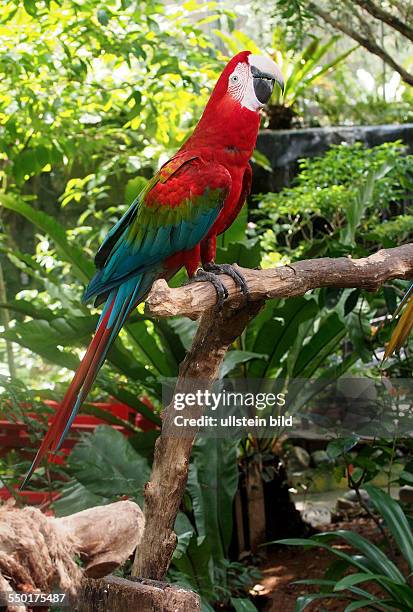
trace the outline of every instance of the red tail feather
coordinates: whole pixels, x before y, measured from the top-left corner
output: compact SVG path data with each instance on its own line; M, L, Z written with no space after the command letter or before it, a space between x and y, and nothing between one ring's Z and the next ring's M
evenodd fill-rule
M106 328L114 303L114 298L104 317L103 317L65 395L63 400L56 413L27 474L20 488L23 489L34 471L38 466L48 451L56 449L70 417L77 398L78 394L81 389L89 390L93 382L96 372L96 366L110 336L111 331Z

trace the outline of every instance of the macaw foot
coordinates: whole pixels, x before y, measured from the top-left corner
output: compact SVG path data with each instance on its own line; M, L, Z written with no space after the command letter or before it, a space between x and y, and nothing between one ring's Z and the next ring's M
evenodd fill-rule
M217 295L217 304L218 308L222 308L223 304L225 300L228 296L228 292L225 286L215 273L199 268L196 272L185 284L190 284L196 282L210 282L214 287L216 291Z
M248 297L249 291L247 283L244 276L231 264L217 264L212 262L204 265L204 270L211 273L216 274L224 274L232 278L235 283L243 294Z

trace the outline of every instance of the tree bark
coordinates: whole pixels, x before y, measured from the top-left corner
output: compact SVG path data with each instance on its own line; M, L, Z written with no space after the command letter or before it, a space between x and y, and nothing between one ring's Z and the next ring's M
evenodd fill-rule
M351 288L352 287L375 291L386 281L397 278L404 279L413 278L413 244L408 244L397 248L381 250L366 258L354 259L343 257L335 259L327 258L300 261L289 266L284 266L274 269L254 270L237 267L247 281L250 293L250 301L299 296L313 289L323 287ZM216 293L210 283L200 282L187 285L177 288L169 288L165 281L160 280L155 283L146 303L150 313L157 317L166 317L178 315L196 319L207 309L213 307L216 301ZM226 308L236 308L245 302L245 298L229 277L220 276L229 293Z
M187 481L190 455L197 431L194 427L192 435L184 438L173 438L162 435L157 439L151 479L145 486L145 527L141 544L137 550L131 575L159 580L163 578L169 566L176 544L176 536L173 530L175 520ZM219 312L209 309L202 317L191 348L180 367L179 375L174 393L187 393L200 388L207 388L217 378L219 369L227 350L232 343L242 332L248 323L261 309L261 302L251 302L236 310L226 306ZM175 412L172 402L163 412L163 427L167 429L167 421L173 418ZM202 413L202 406L197 409Z
M162 280L155 283L147 299L147 306L151 314L157 317L181 315L194 319L202 317L191 348L181 365L174 393L186 393L209 387L216 378L227 349L243 331L248 323L260 310L265 299L299 296L317 287L357 287L372 291L376 290L387 280L395 278L413 278L413 243L398 248L382 250L369 257L355 260L348 258L306 260L271 270L258 270L240 269L246 280L250 291L248 301L240 292L231 279L225 275L221 277L228 291L228 297L221 312L214 309L217 294L210 283L199 282L172 289ZM157 440L151 478L145 487L145 527L141 543L137 550L131 575L160 580L165 575L176 545L176 537L173 528L187 481L190 456L197 430L194 427L192 434L184 438L174 438L161 435ZM163 431L173 417L175 412L172 401L163 414ZM197 406L198 414L202 414L202 406Z
M353 28L347 23L333 17L331 13L324 10L314 3L313 2L309 4L309 9L324 20L324 21L345 34L357 42L373 54L379 57L388 65L399 74L403 81L412 86L413 86L413 75L406 70L391 57L381 46L377 44L373 38L364 36Z
M118 577L110 576L99 580L85 580L82 584L82 588L77 601L73 608L75 612L100 612L104 611L118 612L200 612L200 600L198 595L179 586L150 580L128 580Z
M265 509L264 490L262 474L262 467L261 458L257 456L247 463L246 474L246 485L248 509L249 538L251 553L257 554L259 545L265 541L266 523ZM261 552L265 553L265 549Z
M390 27L396 30L411 41L413 41L413 29L406 23L391 13L385 10L380 6L376 4L371 0L354 0L358 5L365 10L376 19L386 24Z

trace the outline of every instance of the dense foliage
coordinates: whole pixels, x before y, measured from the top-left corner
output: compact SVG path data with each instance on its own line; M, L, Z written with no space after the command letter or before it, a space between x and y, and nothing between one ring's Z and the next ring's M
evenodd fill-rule
M51 399L59 402L96 326L98 311L81 305L80 297L93 272L92 256L109 227L118 219L160 163L182 143L198 116L226 56L247 45L254 51L268 47L288 72L289 84L283 106L294 108L300 125L351 120L372 111L371 100L362 93L347 100L343 83L356 90L348 78L351 46L340 47L338 37L308 38L298 49L287 48L285 33L274 20L271 34L261 40L247 23L248 36L239 31L234 10L220 3L133 2L129 0L36 2L1 1L0 30L3 44L0 53L0 269L0 301L2 324L0 343L0 417L25 424L29 433L30 453L13 451L0 457L1 482L19 500L16 486L45 430ZM271 266L316 256L365 255L378 248L394 246L412 238L412 158L399 141L368 149L361 144L332 147L324 157L301 161L296 182L279 193L265 193L245 207L236 223L219 241L218 260L250 267ZM142 503L142 489L150 471L162 397L161 380L174 377L194 334L195 323L183 319L154 321L140 306L118 338L83 410L127 431L127 437L105 424L79 442L66 465L48 464L39 469L30 487L62 493L54 509L62 515L127 495ZM227 353L220 376L255 378L325 378L357 373L377 376L382 350L392 328L384 323L407 283L398 282L373 295L356 290L321 290L300 298L269 303ZM253 610L245 595L258 575L251 567L228 560L232 529L232 502L237 488L239 458L250 460L272 453L272 441L246 440L240 449L237 441L198 442L194 451L186 494L175 527L179 541L169 578L200 591L206 610L223 602L237 610ZM363 472L363 482L371 480L393 460L384 442L362 451L352 449L351 464ZM91 402L114 398L129 405L136 418L124 422ZM390 361L388 371L394 376L411 375L411 346ZM399 120L402 115L373 92L380 105L377 117ZM406 465L401 483L411 481L411 465ZM410 117L403 97L404 120ZM336 467L342 473L345 468L338 460ZM269 163L258 155L261 166Z
M400 142L391 142L372 148L366 148L361 144L332 146L323 157L301 159L299 163L299 173L292 186L284 189L278 193L267 193L258 199L258 227L263 237L264 250L297 259L318 255L335 256L347 254L364 256L381 247L389 248L409 238L413 230L413 217L410 213L413 188L412 155L406 155L406 147Z
M298 597L295 612L300 612L308 607L312 602L332 599L347 603L345 612L361 609L386 610L407 610L413 607L413 589L409 581L410 573L413 569L413 534L409 520L398 503L382 491L373 487L367 487L371 505L383 521L393 541L386 540L386 551L357 533L346 530L340 530L321 533L307 540L289 539L279 542L288 545L321 548L329 551L336 559L335 565L330 566L323 579L311 579L299 581L300 584L320 586L320 592ZM337 546L332 545L338 538L355 549L356 554L344 552ZM395 563L395 552L405 560L407 570L403 573ZM370 592L371 584L380 588L379 594ZM344 575L350 567L356 572Z

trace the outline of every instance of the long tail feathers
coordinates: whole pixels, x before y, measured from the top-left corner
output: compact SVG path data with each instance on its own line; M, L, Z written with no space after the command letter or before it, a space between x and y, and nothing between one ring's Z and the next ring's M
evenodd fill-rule
M406 293L394 314L393 317L397 316L404 304L407 304L398 322L386 347L382 362L382 363L396 351L400 349L413 329L413 284Z
M49 451L58 452L82 404L86 398L106 357L108 351L130 313L139 301L143 300L146 293L154 280L153 275L145 274L137 278L131 279L110 292L103 310L94 336L65 395L63 400L40 447L20 488L23 489L44 457Z

